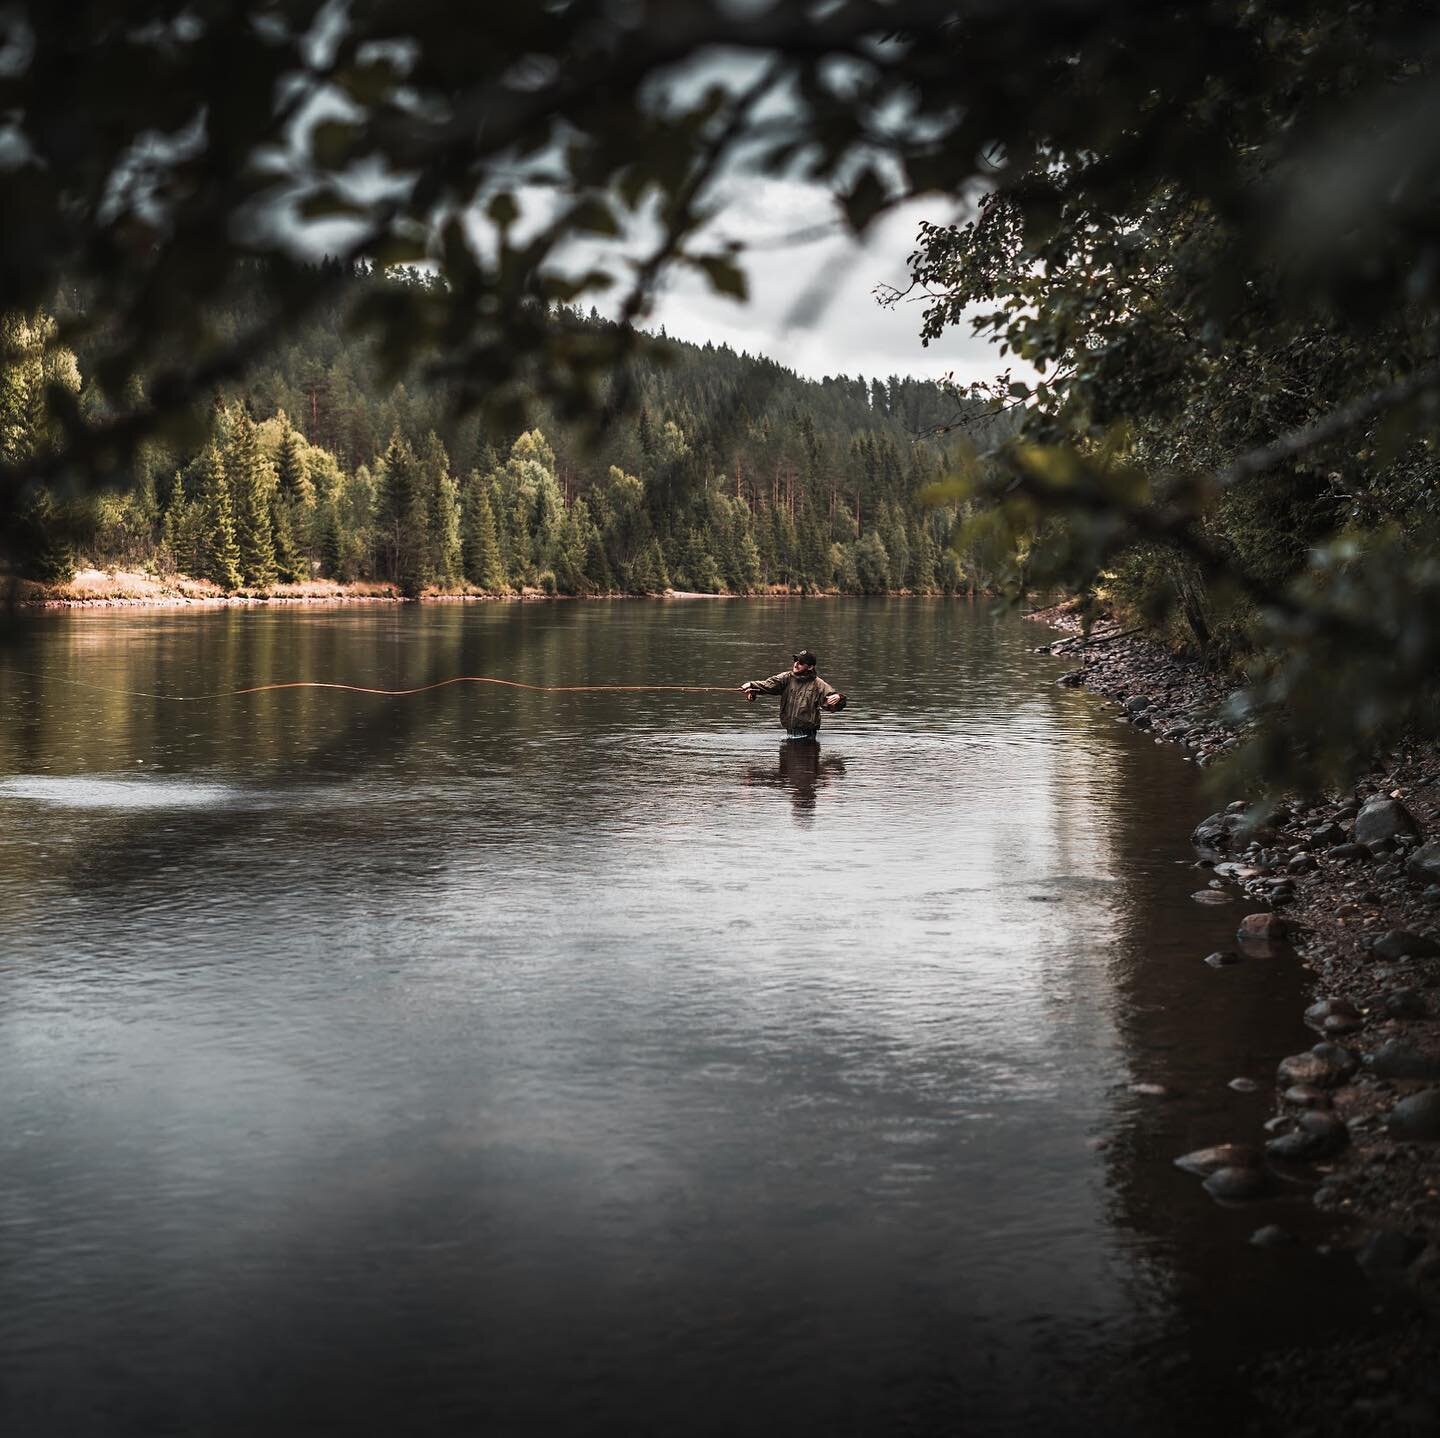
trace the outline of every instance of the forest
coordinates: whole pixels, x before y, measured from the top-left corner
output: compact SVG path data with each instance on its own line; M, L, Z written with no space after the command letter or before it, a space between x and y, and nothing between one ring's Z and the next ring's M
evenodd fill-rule
M349 313L371 293L441 286L435 275L408 266L386 272L358 265L335 300L242 381L214 393L202 442L191 451L150 443L109 487L67 506L38 491L30 506L26 577L59 585L81 565L208 580L224 592L260 592L313 579L390 584L404 595L525 592L570 595L757 592L951 592L977 582L952 545L960 511L922 503L922 495L944 476L945 448L924 438L955 417L956 398L938 383L898 377L803 379L767 358L657 337L656 346L610 382L630 400L596 431L565 423L541 405L519 433L498 433L475 415L456 420L452 397L422 378L394 379L347 334ZM45 430L46 386L60 378L87 407L86 358L46 344L56 319L44 313L7 321L12 347L36 349L34 364L8 370L5 430L17 450ZM549 323L582 332L608 327L599 314L557 307ZM222 331L238 326L237 315L219 312L213 322Z

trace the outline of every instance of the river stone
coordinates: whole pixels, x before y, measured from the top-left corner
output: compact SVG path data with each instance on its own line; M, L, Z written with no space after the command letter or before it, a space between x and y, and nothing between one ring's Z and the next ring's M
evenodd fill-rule
M1290 928L1289 923L1281 916L1268 912L1249 914L1242 919L1237 931L1237 940L1242 944L1268 944L1285 940Z
M1233 896L1223 890L1208 889L1193 892L1191 896L1192 900L1203 905L1210 905L1215 906L1228 904L1233 902Z
M1331 859L1344 862L1353 861L1371 861L1373 856L1369 848L1364 844L1353 842L1346 842L1335 845L1328 849L1327 856Z
M1413 1045L1402 1040L1391 1038L1384 1043L1374 1052L1366 1056L1365 1064L1376 1077L1391 1080L1414 1081L1427 1081L1440 1079L1440 1059L1428 1057Z
M1311 831L1309 838L1316 847L1329 848L1344 842L1346 838L1345 831L1337 823L1329 822Z
M1328 1156L1337 1152L1349 1143L1349 1133L1344 1122L1333 1112L1321 1109L1312 1109L1301 1113L1293 1130L1269 1141L1265 1146L1267 1154L1273 1158L1288 1161L1310 1161Z
M1410 855L1406 865L1407 876L1419 884L1440 884L1440 840L1432 840L1416 848Z
M1297 1085L1310 1085L1329 1088L1341 1083L1355 1071L1356 1063L1353 1055L1338 1045L1323 1042L1316 1045L1308 1052L1289 1056L1280 1062L1277 1072L1279 1083L1284 1086Z
M1311 1084L1295 1084L1285 1089L1282 1095L1283 1101L1293 1106L1305 1108L1327 1108L1331 1106L1331 1098L1323 1089Z
M1217 1169L1204 1179L1202 1186L1211 1197L1223 1202L1241 1202L1256 1199L1265 1195L1269 1190L1270 1184L1268 1176L1261 1168L1228 1166Z
M1392 1229L1381 1229L1368 1236L1356 1251L1356 1262L1371 1280L1382 1280L1399 1276L1418 1257L1425 1247L1424 1240L1414 1235Z
M1241 1075L1229 1081L1227 1087L1236 1092L1245 1093L1252 1093L1258 1091L1259 1085L1256 1080Z
M1357 842L1370 844L1398 839L1402 837L1419 837L1420 830L1414 818L1402 802L1388 797L1378 796L1366 802L1357 815L1353 829L1353 837Z
M1405 1020L1423 1018L1428 1015L1428 1004L1423 994L1414 988L1399 988L1385 993L1382 1003L1387 1015L1393 1018Z
M1293 1234L1279 1225L1271 1224L1258 1229L1250 1236L1249 1245L1261 1248L1273 1248L1286 1246L1292 1244L1296 1241Z
M1387 1118L1387 1128L1393 1138L1409 1141L1440 1141L1440 1089L1432 1088L1402 1099L1392 1108Z
M1247 821L1243 813L1226 813L1213 814L1202 821L1191 834L1191 844L1197 848L1224 851L1230 848L1234 836L1246 827Z
M1225 1143L1189 1152L1174 1160L1174 1165L1186 1172L1204 1177L1224 1168L1252 1168L1262 1159L1259 1151L1254 1145Z
M1358 1008L1349 1000L1341 998L1319 1000L1306 1009L1304 1018L1307 1025L1317 1028L1323 1026L1328 1019L1338 1016L1356 1020L1360 1017Z
M1207 956L1203 961L1209 966L1218 968L1235 964L1240 962L1240 956L1234 951L1217 951Z
M1235 861L1225 861L1215 864L1213 871L1218 878L1242 882L1257 877L1261 871L1257 868Z
M1433 957L1440 953L1440 946L1432 937L1403 930L1390 930L1371 943L1371 951L1375 958L1393 961L1408 957Z

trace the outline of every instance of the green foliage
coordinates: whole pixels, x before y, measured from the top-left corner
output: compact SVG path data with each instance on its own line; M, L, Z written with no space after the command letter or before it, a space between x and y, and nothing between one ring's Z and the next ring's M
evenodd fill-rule
M20 571L23 577L47 584L65 584L73 577L76 566L70 525L46 489L36 486L21 499L18 528L26 543L22 551L25 561Z
M273 469L262 453L255 424L245 411L241 410L229 417L229 434L222 452L225 473L234 510L240 574L243 583L251 588L268 589L277 579L273 502L276 483Z
M509 584L501 557L494 514L490 501L488 486L478 471L473 471L467 481L464 496L463 547L462 559L465 578L484 592L498 594L508 592Z
M236 532L232 491L224 459L216 443L212 442L197 459L191 470L191 480L196 498L187 508L196 516L192 553L200 576L209 579L228 593L238 589L242 582L242 555Z

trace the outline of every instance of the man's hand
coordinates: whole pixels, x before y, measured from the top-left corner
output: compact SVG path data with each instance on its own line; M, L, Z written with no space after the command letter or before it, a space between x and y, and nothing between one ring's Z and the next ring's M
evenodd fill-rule
M826 708L833 711L840 708L844 702L844 695L837 693L827 696L824 702Z
M741 686L741 692L745 694L747 701L753 703L756 696L751 684L748 681Z

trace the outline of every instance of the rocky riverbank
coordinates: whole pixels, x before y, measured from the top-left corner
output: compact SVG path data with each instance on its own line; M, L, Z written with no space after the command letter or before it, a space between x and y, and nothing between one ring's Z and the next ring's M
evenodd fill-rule
M1319 801L1260 804L1242 796L1197 823L1191 838L1208 891L1245 899L1233 949L1195 958L1221 967L1259 953L1296 955L1315 977L1314 1001L1304 1015L1317 1044L1299 1055L1276 1055L1275 1112L1262 1135L1243 1135L1213 1151L1179 1157L1221 1201L1242 1201L1272 1193L1280 1182L1308 1181L1315 1206L1336 1217L1333 1243L1350 1248L1393 1319L1383 1338L1363 1338L1326 1354L1298 1353L1259 1377L1264 1398L1295 1434L1440 1432L1440 1366L1432 1361L1440 1314L1440 748L1415 743L1387 754L1350 792ZM1099 624L1083 642L1077 620L1063 606L1031 616L1073 634L1042 648L1079 661L1057 681L1105 696L1137 727L1184 747L1191 761L1207 766L1239 740L1219 714L1234 682L1113 623ZM1255 1234L1259 1243L1284 1243L1289 1236L1272 1226Z

